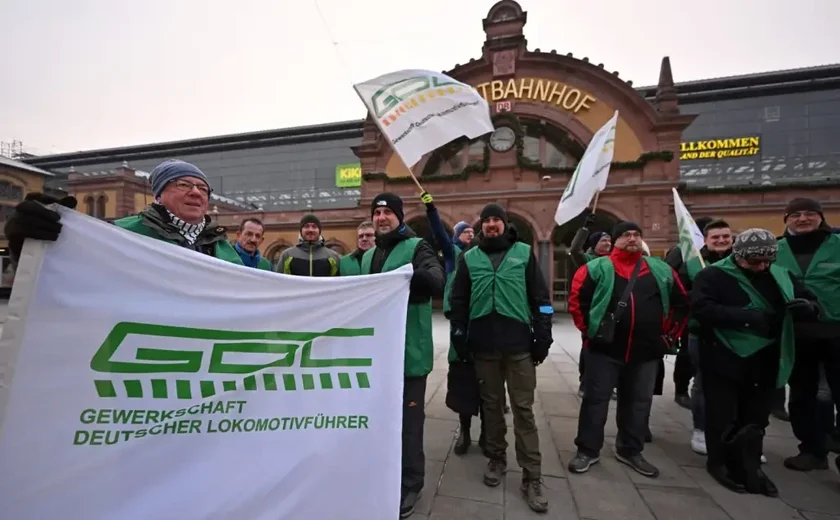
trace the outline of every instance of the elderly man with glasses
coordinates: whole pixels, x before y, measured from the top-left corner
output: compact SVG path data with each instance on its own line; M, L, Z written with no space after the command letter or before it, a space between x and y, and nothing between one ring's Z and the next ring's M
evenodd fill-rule
M155 201L135 215L116 220L114 224L129 231L167 242L230 262L242 265L241 258L227 239L224 227L211 225L207 214L211 189L204 173L194 165L180 160L167 160L156 167L149 176ZM43 205L55 203L74 209L76 205L76 198L66 197L60 200L40 193L30 193L23 202L18 205L5 227L5 233L8 238L13 261L17 263L24 240L28 238L51 241L56 240L61 230L58 213Z

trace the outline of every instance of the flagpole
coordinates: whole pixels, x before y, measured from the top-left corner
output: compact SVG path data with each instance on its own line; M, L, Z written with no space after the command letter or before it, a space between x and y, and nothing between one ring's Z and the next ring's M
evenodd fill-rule
M595 195L591 211L593 215L596 211L600 194L601 192L602 191L598 190Z

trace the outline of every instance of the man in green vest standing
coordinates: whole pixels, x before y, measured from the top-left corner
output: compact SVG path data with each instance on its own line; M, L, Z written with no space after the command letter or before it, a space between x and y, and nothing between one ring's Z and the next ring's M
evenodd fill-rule
M435 252L429 243L419 237L404 223L403 201L394 193L381 193L373 199L371 207L372 220L376 235L374 247L365 252L362 258L361 274L366 275L391 271L408 264L412 264L414 271L410 284L405 349L402 443L402 489L400 517L406 517L412 514L424 485L425 459L423 448L423 439L425 416L424 410L426 378L433 368L432 308L431 299L442 297L445 283L445 275Z
M374 246L375 234L373 224L370 220L366 220L359 225L356 230L357 238L357 248L352 252L342 257L339 263L339 276L353 276L361 274L361 264L362 258L365 252Z
M704 389L706 422L707 472L722 485L733 491L778 496L778 490L760 468L764 429L768 424L775 389L783 387L791 374L794 358L794 320L815 320L818 313L817 305L808 300L814 297L784 268L776 264L778 245L772 233L763 229L749 229L738 235L733 244L732 254L697 273L692 287L692 317L698 321L701 348L699 354Z
M533 412L534 394L536 386L536 366L546 359L552 340L551 320L553 311L548 289L530 246L518 240L516 232L509 224L505 210L497 204L487 204L482 211L478 245L465 252L459 259L451 289L450 304L451 342L461 360L474 360L484 415L486 452L490 458L484 477L485 484L494 488L501 483L506 468L507 430L504 414L504 391L507 384L514 421L514 431L517 462L523 471L521 490L531 510L545 512L549 506L541 488L541 458L538 432Z
M817 397L820 378L819 371L822 366L835 406L840 403L840 236L833 234L825 221L820 203L814 199L799 198L790 201L786 208L784 218L786 230L779 244L777 263L792 272L818 299L822 311L820 322L797 331L796 357L789 383L790 388L789 414L794 434L800 442L798 455L786 459L784 463L787 468L800 471L828 468L827 431L818 409ZM834 462L840 467L840 458Z
M242 260L227 238L225 228L213 225L207 211L212 190L204 173L193 164L174 159L165 161L154 168L150 175L150 183L155 200L138 214L113 221L116 226L141 235L173 244L242 266ZM55 203L74 209L78 201L72 197L65 197L60 200L41 193L29 193L25 200L16 206L14 214L6 223L5 230L14 264L18 260L24 240L28 238L50 241L56 241L61 230L60 214L43 206Z
M578 269L573 279L569 300L569 309L579 330L585 334L587 367L584 376L584 394L576 437L577 455L569 462L569 471L582 474L599 461L612 390L617 387L618 399L616 417L618 432L616 443L617 459L643 475L654 479L660 472L642 456L654 390L661 360L664 355L673 352L674 344L684 328L688 307L686 292L672 268L660 259L642 255L642 229L634 222L621 222L610 233L614 247L609 256L593 260Z

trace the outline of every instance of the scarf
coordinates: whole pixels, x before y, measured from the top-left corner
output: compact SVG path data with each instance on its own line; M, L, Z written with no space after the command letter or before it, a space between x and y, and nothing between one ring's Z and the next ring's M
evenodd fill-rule
M190 245L194 244L196 240L205 227L205 220L198 224L191 224L184 221L167 209L166 211L170 218L170 224L176 228L179 234L183 236Z

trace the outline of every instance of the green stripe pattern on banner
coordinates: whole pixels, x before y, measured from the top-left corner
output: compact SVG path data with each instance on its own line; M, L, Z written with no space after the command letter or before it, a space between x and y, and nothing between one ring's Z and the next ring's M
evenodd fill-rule
M208 398L227 392L235 392L238 388L247 391L284 391L357 389L368 389L372 386L367 372L320 372L318 373L292 374L278 374L266 373L261 376L250 375L240 380L214 381L205 380L196 382L182 379L174 380L154 379L149 382L135 379L118 381L104 380L94 380L97 395L101 398L141 398L150 396L156 399L166 399L172 397L185 400L195 397ZM124 392L120 392L117 388L124 388ZM278 378L282 383L278 385Z

